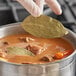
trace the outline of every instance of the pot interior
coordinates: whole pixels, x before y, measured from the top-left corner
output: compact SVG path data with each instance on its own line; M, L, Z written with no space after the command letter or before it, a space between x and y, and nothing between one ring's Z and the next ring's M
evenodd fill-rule
M0 38L10 35L17 34L24 34L28 32L25 32L23 28L21 27L20 23L13 23L15 24L10 24L2 26L0 29ZM67 40L72 44L74 49L76 49L76 36L72 31L68 30L69 32L70 33L63 37L63 38ZM74 52L75 54L75 51Z

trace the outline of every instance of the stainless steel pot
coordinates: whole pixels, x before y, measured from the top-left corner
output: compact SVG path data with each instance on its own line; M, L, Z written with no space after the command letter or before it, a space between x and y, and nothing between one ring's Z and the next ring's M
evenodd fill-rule
M75 76L75 51L71 54L71 55L61 60L55 62L44 64L17 64L6 62L0 61L0 76ZM8 35L15 34L26 33L22 28L20 25L20 23L14 23L16 24L11 24L0 27L0 38L1 38ZM73 32L69 30L69 34L63 37L64 38L70 41L74 48L75 49L76 49L76 36Z

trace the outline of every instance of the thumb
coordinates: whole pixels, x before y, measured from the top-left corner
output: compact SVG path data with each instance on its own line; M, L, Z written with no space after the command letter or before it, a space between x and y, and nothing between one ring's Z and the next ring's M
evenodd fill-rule
M42 13L43 13L44 4L44 0L34 0L35 2L39 7Z
M36 17L40 16L42 12L38 5L32 0L16 0L29 12L32 16Z

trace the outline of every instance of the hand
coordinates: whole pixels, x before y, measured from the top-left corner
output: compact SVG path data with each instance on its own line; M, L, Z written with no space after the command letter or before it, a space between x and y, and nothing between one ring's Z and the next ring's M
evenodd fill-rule
M40 16L43 12L44 2L44 0L16 0L21 4L22 4L25 9L32 15L35 17L36 17ZM58 2L56 1L58 0L45 0L46 4L52 9L55 14L60 15L62 12L61 8Z

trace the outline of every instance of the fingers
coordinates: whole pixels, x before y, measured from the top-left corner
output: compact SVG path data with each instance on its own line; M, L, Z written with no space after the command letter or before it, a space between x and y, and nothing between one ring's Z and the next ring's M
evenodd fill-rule
M39 7L42 13L43 13L44 4L44 0L34 0L35 2Z
M17 0L29 13L35 17L36 17L40 16L42 12L40 8L38 7L40 6L41 8L41 5L38 6L37 5L33 0ZM38 4L39 4L39 3L38 2Z
M56 1L58 0L45 0L45 1L48 5L53 11L55 14L60 15L62 12L61 8L58 2Z
M43 13L43 5L44 5L44 0L34 0L34 1L33 0L16 0L25 7L24 7L30 14L33 15L34 17L37 17L40 16ZM62 13L61 7L60 7L59 3L57 2L57 0L45 0L46 3L48 4L48 6L55 12L55 14L60 15ZM36 1L34 2L34 1ZM36 2L36 3L35 3Z

